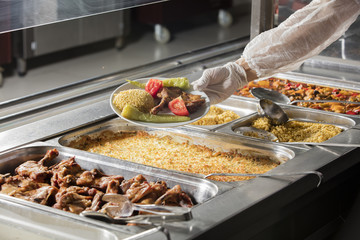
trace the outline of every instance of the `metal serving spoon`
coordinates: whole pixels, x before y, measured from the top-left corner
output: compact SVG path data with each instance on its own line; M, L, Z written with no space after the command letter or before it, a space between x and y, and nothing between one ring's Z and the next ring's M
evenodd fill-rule
M289 119L288 115L285 112L281 107L272 101L268 99L260 99L259 104L261 108L267 117L268 117L272 120L272 124L276 125L280 125L285 123L290 120Z
M291 105L295 103L302 102L315 102L319 103L334 102L348 104L360 104L360 102L345 101L337 100L296 100L292 101L285 95L281 93L274 90L263 88L252 88L250 91L253 96L259 99L268 99L274 102L282 104L286 104Z
M126 196L120 194L116 194L106 193L102 198L103 201L108 202L115 205L110 205L105 207L104 209L107 214L113 217L127 217L132 216L134 211L140 211L154 214L159 215L178 215L185 214L190 212L190 208L183 207L167 206L158 205L152 204L136 204L131 202Z
M122 224L129 223L133 223L150 224L167 222L188 221L192 219L192 215L191 208L170 206L166 206L150 204L146 205L132 203L127 197L119 194L114 194L108 193L103 196L102 200L110 203L115 205L110 205L103 208L101 212L97 211L84 211L79 214L85 217L96 219L107 222L118 223ZM146 215L148 214L132 216L135 210L150 213L153 215Z

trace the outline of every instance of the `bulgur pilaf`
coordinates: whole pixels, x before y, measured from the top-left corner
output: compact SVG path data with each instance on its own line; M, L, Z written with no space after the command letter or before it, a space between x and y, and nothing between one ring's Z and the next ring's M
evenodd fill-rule
M253 127L264 130L270 132L276 136L280 142L323 142L337 135L342 132L342 129L336 126L328 124L317 123L296 121L289 121L284 124L275 126L271 124L271 120L265 117L262 117L255 120L252 124Z
M223 124L234 120L239 118L240 116L238 115L234 112L230 110L224 110L219 107L212 105L211 105L208 113L203 117L197 121L196 121L190 124L197 125L214 125Z
M138 89L131 89L123 91L122 91L118 93L114 96L113 103L121 112L126 105L127 104L131 105L141 111L141 112L148 113L155 105L153 98L149 93L144 90Z
M236 152L219 152L204 146L192 144L188 142L184 142L180 144L168 136L162 137L150 134L144 131L130 132L119 132L105 131L95 138L91 138L88 136L82 137L80 140L71 142L69 146L75 148L112 157L161 168L207 175L211 173L264 173L280 165L269 158L265 157L258 157L246 156ZM219 181L237 181L251 179L248 177L233 177L215 176L210 178Z

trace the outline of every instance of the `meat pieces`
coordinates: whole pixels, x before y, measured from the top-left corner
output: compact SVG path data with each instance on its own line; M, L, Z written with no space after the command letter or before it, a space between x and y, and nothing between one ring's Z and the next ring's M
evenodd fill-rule
M102 200L104 194L109 193L124 194L132 203L172 205L181 206L192 206L191 200L181 189L179 185L169 190L164 181L150 182L142 175L138 175L128 180L124 180L123 176L115 175L107 175L96 169L89 171L83 169L76 162L74 157L62 161L52 166L48 167L43 164L55 158L59 154L56 149L52 149L39 161L27 161L16 168L17 175L13 176L9 174L0 174L0 193L60 209L66 211L78 214L85 210L102 211L104 207L111 204Z
M53 175L51 179L51 185L59 188L62 187L66 187L77 184L76 183L76 181L83 171L81 167L75 162L75 158L71 156L71 158L62 161L56 165L52 168Z
M155 201L155 204L160 205L169 205L174 206L189 207L193 206L192 200L191 199L186 193L182 191L180 185L175 185L174 187L166 191L167 192Z
M38 183L31 179L22 177L22 176L17 175L7 178L5 183L1 185L1 189L0 193L19 198L38 203L44 205L52 204L54 201L54 197L58 190L58 189L45 183Z
M120 183L125 179L121 176L117 175L106 175L102 173L98 170L94 169L90 171L86 171L82 172L78 179L76 180L76 184L81 186L85 186L92 187L98 189L107 193L119 193L120 187Z
M86 187L71 186L69 187L62 187L58 193L56 195L56 205L55 203L53 207L59 209L70 212L78 214L85 210L87 208L91 207L93 198L94 197L89 194L91 193L90 188Z
M189 113L193 113L197 111L205 102L205 99L201 98L201 96L199 95L189 94L185 92L183 92L181 96L185 103L185 105Z
M182 92L183 92L180 88L176 87L163 87L161 91L157 93L157 97L161 99L159 104L150 110L150 113L154 115L159 114L157 113L163 109L163 108L167 106L169 102L178 97L181 96Z
M157 93L157 97L160 98L160 103L156 106L150 110L150 113L155 115L159 113L163 108L167 106L169 102L178 97L181 96L185 103L185 105L189 113L193 113L197 111L205 102L205 99L201 98L201 96L199 95L190 94L183 91L180 88L176 87L163 87L161 91Z
M52 177L51 176L52 172L49 170L47 166L44 166L44 163L52 160L57 157L59 153L56 149L52 149L52 150L47 151L46 155L40 160L38 161L27 161L20 165L15 169L15 173L19 174L21 176L30 178L37 182L45 182L46 178Z

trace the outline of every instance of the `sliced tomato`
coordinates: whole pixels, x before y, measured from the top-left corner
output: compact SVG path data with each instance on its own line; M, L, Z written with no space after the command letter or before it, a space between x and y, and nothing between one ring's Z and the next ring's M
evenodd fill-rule
M153 99L154 98L158 97L156 96L157 94L161 89L163 85L162 81L157 79L150 79L147 83L145 87L145 90L152 95Z
M171 111L173 113L176 115L181 116L188 116L189 114L189 113L185 105L185 104L184 100L180 97L178 97L169 102L168 107Z
M347 111L346 114L353 115L357 115L357 113L353 111Z

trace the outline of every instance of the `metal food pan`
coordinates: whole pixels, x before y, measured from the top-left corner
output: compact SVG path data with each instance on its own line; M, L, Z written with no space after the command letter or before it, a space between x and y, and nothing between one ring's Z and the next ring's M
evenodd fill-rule
M340 127L343 131L343 132L326 141L336 142L343 142L343 143L356 139L356 134L360 131L356 129L350 129L359 123L360 119L343 116L338 114L334 114L329 112L320 112L315 110L309 109L302 109L290 107L283 107L283 109L289 117L291 119L315 122L334 125ZM253 121L262 116L260 113L255 113L249 116L238 120L234 122L216 130L217 132L230 134L239 136L240 134L234 132L237 128L241 127L250 126ZM293 145L304 144L308 144L305 142L280 142L283 144L289 144ZM248 139L254 139L254 137L240 135ZM267 142L266 140L259 139L259 140ZM344 137L348 138L345 142Z
M122 132L145 131L149 134L153 134L157 136L170 136L172 140L181 143L186 142L190 144L194 144L204 146L222 152L231 152L236 151L242 153L240 154L256 157L268 157L272 160L278 163L284 163L293 158L298 154L306 150L303 149L291 148L281 146L271 143L259 143L259 141L253 141L246 139L226 136L212 132L204 131L198 131L186 128L166 129L147 128L139 126L127 124L126 122L120 119L115 119L110 121L74 132L63 136L57 140L60 145L69 146L70 142L75 141L84 137L90 137L90 139L94 139L105 131L115 132L113 133ZM204 177L200 174L197 174L185 173L199 177ZM173 170L168 173L172 174Z
M21 199L2 194L0 194L0 227L10 229L17 228L16 232L10 232L3 235L11 239L16 239L23 236L34 236L34 239L106 239L110 240L121 239L132 236L141 232L136 228L131 229L125 226L116 225L116 227L102 222L82 217L78 215ZM39 160L44 156L47 150L55 148L51 146L33 146L13 150L0 155L0 174L11 173L13 174L16 167L24 162L28 160ZM59 155L54 161L58 161L75 155L59 147ZM77 161L85 168L88 163L86 158L78 156ZM93 162L89 163L97 165L98 163Z
M257 110L257 101L252 100L241 100L237 98L233 97L231 97L220 103L215 105L216 106L224 110L230 110L237 114L241 118L252 114L256 112ZM190 125L185 125L185 127L195 128L209 130L213 130L226 124L225 122L225 124L209 125L196 125L188 124Z
M148 181L164 180L169 188L177 184L181 186L182 190L189 194L197 206L211 198L224 192L232 188L231 186L220 183L216 184L208 180L182 174L174 173L169 174L163 170L135 164L74 149L58 146L47 145L46 143L39 142L31 145L10 151L0 155L0 174L10 173L14 174L15 168L24 162L30 160L40 160L46 153L50 149L57 148L60 154L49 164L53 164L69 158L75 156L75 160L84 170L98 169L106 174L113 174L122 175L125 179L129 179L141 173ZM11 209L12 218L19 223L19 228L22 222L27 222L26 227L24 224L24 233L28 233L32 228L41 235L47 237L46 229L51 225L51 229L56 225L59 230L59 239L72 239L65 236L79 236L75 239L115 239L128 237L139 233L143 234L148 230L143 228L109 224L90 219L71 213L21 199L2 194L0 194L0 205L7 209ZM57 239L57 231L51 237ZM0 226L3 221L3 216L0 216ZM13 222L8 222L10 226ZM6 211L0 209L0 212ZM70 228L66 230L63 228Z
M352 81L348 81L334 78L317 76L300 73L290 72L286 73L282 73L271 76L276 78L285 79L295 82L310 84L319 86L335 88L347 90L352 91L360 92L360 83ZM232 95L232 97L241 101L250 99L256 102L256 98L250 98L236 95ZM360 115L351 115L340 113L334 113L343 116L350 116L353 118L360 118ZM293 105L290 106L299 109L309 109L309 108ZM271 77L267 77L253 81L256 82L267 79ZM315 110L321 112L326 112L323 110ZM284 104L279 104L282 105ZM284 105L287 106L289 105Z

